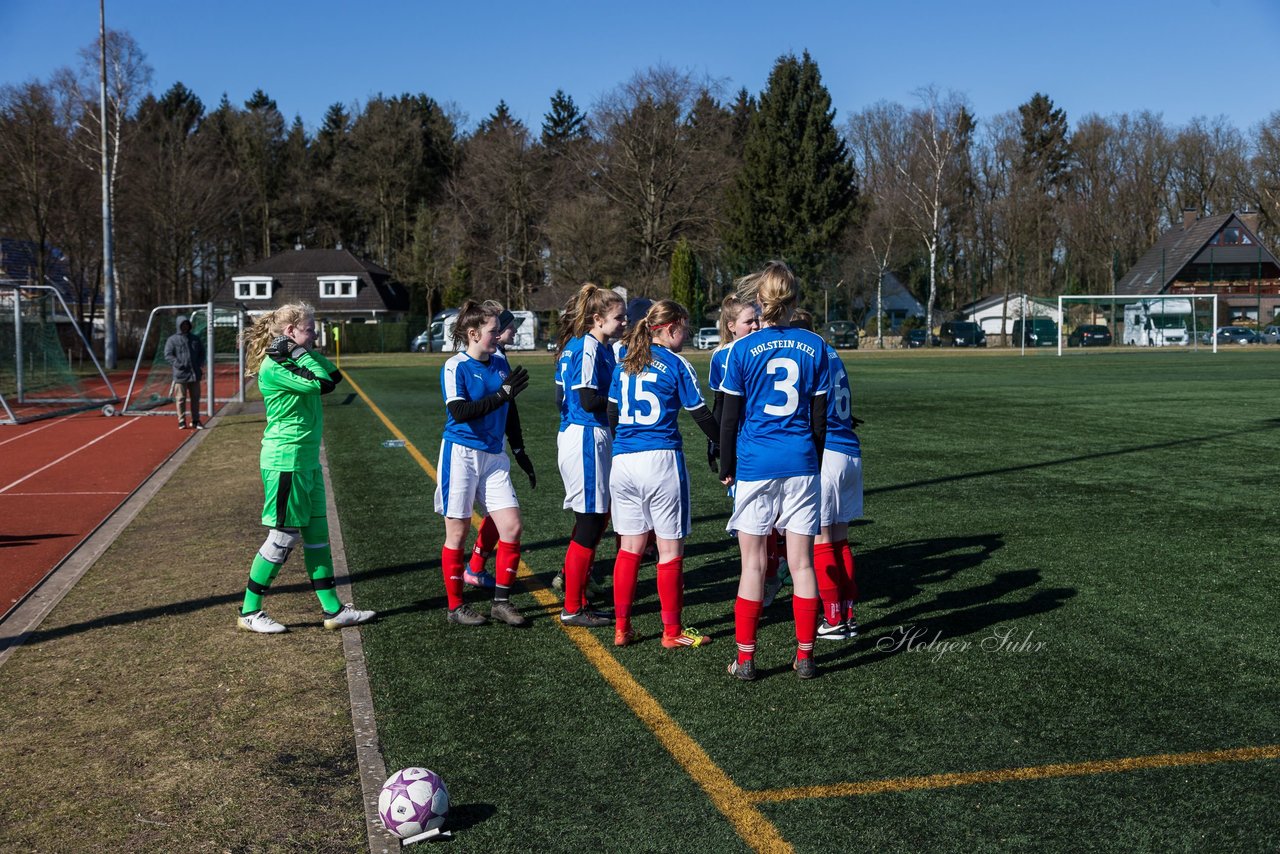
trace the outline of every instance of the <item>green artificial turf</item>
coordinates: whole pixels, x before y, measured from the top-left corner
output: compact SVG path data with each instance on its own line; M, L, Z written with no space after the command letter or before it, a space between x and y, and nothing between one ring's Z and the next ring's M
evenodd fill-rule
M695 526L687 545L685 620L717 638L708 649L663 651L652 563L641 569L635 621L644 642L615 651L608 629L596 633L611 653L736 784L747 791L1277 744L1277 586L1270 566L1278 544L1270 488L1280 454L1280 420L1269 404L1280 351L1250 351L947 356L924 353L846 354L864 451L866 516L850 533L860 574L862 638L848 643L819 642L820 679L801 684L788 669L794 645L788 587L762 620L758 658L763 678L748 686L729 679L738 552L724 532L730 502L704 463L701 434L685 423ZM387 767L424 764L442 773L456 801L451 821L458 850L746 850L750 847L528 593L515 600L536 618L526 631L491 625L470 630L445 624L439 558L443 524L432 511L433 484L405 450L381 447L389 431L358 397L333 395L326 410L328 450L358 601L384 615L363 632ZM1274 759L900 793L762 803L760 809L797 850L1123 847L1127 849L1275 848L1280 829L1272 807L1280 776ZM540 475L536 492L515 472L525 520L524 559L543 585L560 566L571 525L555 465L556 420L548 355L514 355L534 377L520 404L527 446ZM434 465L443 418L438 376L442 356L352 358L344 369ZM609 537L598 554L607 565L614 551ZM689 357L705 379L706 354Z

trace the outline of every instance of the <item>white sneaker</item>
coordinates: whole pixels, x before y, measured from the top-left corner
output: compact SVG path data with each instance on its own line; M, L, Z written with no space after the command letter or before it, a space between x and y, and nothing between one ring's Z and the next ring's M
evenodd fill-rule
M327 616L323 623L326 629L335 630L340 628L362 624L369 621L377 614L374 610L357 610L352 603L346 603L337 614Z
M827 640L846 640L850 638L846 625L842 622L832 625L824 618L821 622L817 630L817 638Z
M262 609L251 614L238 616L237 627L240 629L257 633L271 634L287 632L287 628L267 615Z
M764 586L762 607L767 608L771 606L782 586L782 579L780 575L772 579L765 578Z

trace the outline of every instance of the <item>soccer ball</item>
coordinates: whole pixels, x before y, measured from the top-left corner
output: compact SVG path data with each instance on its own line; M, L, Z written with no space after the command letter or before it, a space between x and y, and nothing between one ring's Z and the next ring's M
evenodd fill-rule
M410 767L394 773L384 783L378 801L378 811L383 824L390 833L401 839L417 836L438 829L444 824L449 809L449 795L443 780L431 770L418 767Z

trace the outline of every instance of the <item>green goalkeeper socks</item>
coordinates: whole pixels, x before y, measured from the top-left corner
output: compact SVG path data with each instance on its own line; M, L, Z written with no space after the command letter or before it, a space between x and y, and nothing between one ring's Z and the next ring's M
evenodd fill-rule
M249 580L245 593L242 614L251 614L261 609L263 596L270 587L280 569L280 565L274 564L258 554L254 558L251 568Z
M337 614L341 609L342 605L336 593L333 575L331 548L326 544L322 546L305 546L304 551L305 564L314 590L325 612L329 614Z

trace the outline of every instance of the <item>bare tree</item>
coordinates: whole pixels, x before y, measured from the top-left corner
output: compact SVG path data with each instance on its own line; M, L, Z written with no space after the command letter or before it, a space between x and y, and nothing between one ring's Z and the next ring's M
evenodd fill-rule
M928 254L929 270L929 292L926 307L926 323L929 330L933 328L933 314L938 292L938 254L946 210L956 199L961 171L957 167L962 147L971 135L969 113L963 96L950 92L944 97L932 86L916 93L922 105L910 114L910 143L906 158L896 166L905 189L907 215Z

